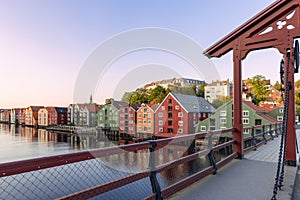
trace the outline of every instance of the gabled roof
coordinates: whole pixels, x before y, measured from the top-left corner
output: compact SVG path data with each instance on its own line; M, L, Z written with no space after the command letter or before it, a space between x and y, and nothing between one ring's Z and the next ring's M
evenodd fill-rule
M276 105L270 104L263 104L258 107L261 107L263 111L268 112L269 112L275 109L281 107Z
M148 104L148 105L152 110L154 113L156 110L159 106L159 104Z
M33 110L31 111L38 112L39 110L40 109L45 107L43 106L28 106Z
M206 100L204 98L195 96L182 94L176 93L170 93L181 105L187 112L207 113L211 113L215 111L215 108Z
M264 112L263 109L264 108L262 108L258 106L257 106L251 102L249 101L243 101L243 103L249 107L257 112Z
M123 107L126 106L130 105L129 104L125 102L119 101L113 101L111 104L117 108L118 110Z
M100 108L96 103L88 103L90 104L85 104L86 109L91 113L97 113Z
M67 113L68 109L69 108L63 107L55 107L56 112L60 114L62 114Z
M141 104L129 104L129 108L130 107L135 111L137 111L141 106Z
M277 123L277 120L266 114L257 114L260 116L264 118L272 123Z

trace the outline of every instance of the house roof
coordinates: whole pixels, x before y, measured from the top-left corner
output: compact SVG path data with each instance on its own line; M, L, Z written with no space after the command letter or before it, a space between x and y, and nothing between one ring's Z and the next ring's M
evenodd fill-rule
M263 104L258 107L261 107L265 112L269 112L275 109L281 107L276 105L270 104Z
M137 111L141 106L141 104L129 104L129 108L130 106L133 110L134 108L134 111Z
M60 114L68 113L67 112L68 108L64 107L55 107L56 112Z
M119 101L113 101L111 104L117 108L118 110L123 107L126 106L130 105L129 104L125 102Z
M257 112L265 112L262 107L257 106L251 102L249 101L243 101L243 103L249 107Z
M268 115L264 114L257 114L260 116L264 118L272 123L277 123L277 120Z
M152 110L154 113L156 110L159 106L159 104L148 104L148 105Z
M97 113L100 108L100 106L95 103L88 103L90 104L85 104L85 106L90 113Z
M32 111L36 112L40 111L38 110L45 107L43 106L28 106L31 107Z
M182 106L183 108L187 110L187 112L207 113L211 113L215 111L215 108L206 100L204 98L195 96L182 94L176 93L170 93Z

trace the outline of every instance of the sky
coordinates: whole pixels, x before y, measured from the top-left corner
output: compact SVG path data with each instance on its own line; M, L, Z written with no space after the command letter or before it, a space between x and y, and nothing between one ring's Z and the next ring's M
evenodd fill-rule
M202 52L269 5L275 0L213 0L209 1L195 0L184 1L180 0L72 0L0 0L0 108L26 107L30 105L57 106L67 106L71 103L88 102L91 94L96 103L103 103L106 98L114 97L117 101L125 91L132 91L148 82L175 77L182 77L198 79L232 79L232 52L220 58L207 61L201 60ZM277 50L273 49L250 53L243 63L243 78L248 78L258 74L263 75L273 83L279 79L279 63L282 57ZM154 33L149 34L153 30L158 31L160 35L166 34L163 39L153 40L145 46L141 38L141 31L146 30L146 36L152 37ZM205 62L209 62L209 72L195 67L193 62L199 62L206 66ZM216 76L208 78L208 73ZM181 48L175 49L178 43ZM195 51L188 52L192 47ZM185 43L191 46L184 47ZM199 59L194 57L199 54Z

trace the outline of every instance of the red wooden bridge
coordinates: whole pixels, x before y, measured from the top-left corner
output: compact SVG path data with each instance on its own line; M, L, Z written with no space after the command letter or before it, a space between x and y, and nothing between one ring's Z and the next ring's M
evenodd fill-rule
M294 73L298 71L299 61L299 47L296 40L300 35L300 0L278 0L254 17L205 51L204 54L210 57L220 57L228 52L233 50L234 72L234 105L233 109L234 119L232 129L187 135L174 138L163 139L70 154L0 164L0 199L149 199L180 199L184 198L195 199L247 199L288 199L299 193L294 181L299 179L296 172L299 158L297 153L295 119L294 86ZM284 57L282 64L282 77L285 88L285 99L284 120L282 124L274 124L246 128L251 130L252 135L244 139L242 120L242 89L241 78L242 70L241 61L246 58L249 52L268 48L276 48ZM224 133L231 135L232 140L220 140ZM203 145L195 150L198 143ZM256 129L263 130L258 135Z

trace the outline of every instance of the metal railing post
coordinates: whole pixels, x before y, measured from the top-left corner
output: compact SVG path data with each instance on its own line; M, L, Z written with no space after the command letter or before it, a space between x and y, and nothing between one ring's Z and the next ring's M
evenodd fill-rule
M263 125L262 128L262 132L263 134L262 135L265 142L265 144L267 144L267 140L265 134L265 125Z
M257 144L255 136L255 129L256 128L252 127L251 132L252 140L254 148L255 146L254 150L257 150Z
M274 138L274 137L272 133L273 132L272 129L272 124L270 124L269 127L269 136L270 134L272 141Z
M280 126L278 127L277 123L276 125L275 123L275 134L277 138L279 136L278 131L278 130Z
M217 174L217 167L216 162L214 156L214 151L212 149L212 135L209 135L208 138L208 148L210 151L208 154L208 156L210 163L213 167L214 171L213 172L214 175Z
M164 199L162 197L161 188L157 179L157 175L155 162L155 150L157 145L156 141L152 140L149 141L151 145L150 151L149 166L151 172L150 179L152 190L152 192L156 194L155 197L156 200L160 200Z

